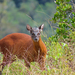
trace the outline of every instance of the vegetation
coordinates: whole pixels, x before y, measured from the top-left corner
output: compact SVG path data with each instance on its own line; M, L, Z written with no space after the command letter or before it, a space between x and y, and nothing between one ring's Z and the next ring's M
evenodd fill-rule
M44 5L40 3L40 5L38 5L38 1L40 0L32 0L33 1L35 2L34 9L33 8L29 9L31 6L32 8L33 2L27 2L30 1L30 0L26 0L26 3L21 3L21 6L19 8L15 8L15 6L13 2L8 0L4 5L5 5L9 2L10 2L9 5L10 8L9 8L6 10L2 12L2 14L6 14L1 18L1 25L0 23L1 29L2 30L6 30L10 33L8 30L9 29L11 29L12 30L11 33L14 32L25 32L25 30L24 25L26 25L28 21L29 23L27 24L33 25L37 24L38 25L42 23L45 23L47 26L47 27L45 27L49 34L51 35L50 32L51 32L54 30L52 30L50 31L50 27L48 31L48 25L49 22L51 24L51 22L53 22L57 24L53 24L52 23L51 28L53 29L53 27L57 28L56 30L56 34L53 35L54 36L48 37L50 38L46 41L44 41L46 45L48 52L47 51L46 64L46 69L48 70L44 71L41 71L39 68L38 64L36 63L31 63L31 68L29 69L23 66L25 65L23 61L24 60L20 60L17 58L16 57L17 61L16 61L9 66L9 65L5 67L5 69L3 71L3 75L29 75L27 74L36 75L75 75L75 6L74 8L75 3L74 0L57 0L55 1L56 5L56 14L55 12L53 19L52 17L52 21L49 15L50 12L52 16L53 15L54 9L49 10L50 8L54 8L55 4L54 6L53 3L46 2L45 5L44 7ZM2 62L2 56L0 53L0 58ZM15 14L13 17L12 14L13 14L15 13ZM48 22L48 19L51 20ZM4 25L7 25L5 28ZM45 22L47 19L47 23ZM7 26L9 27L7 30ZM2 33L0 32L2 35L3 33L2 31ZM29 6L29 7L26 6L30 5ZM10 25L11 23L12 27ZM47 31L43 32L45 33ZM46 36L46 34L43 35ZM1 38L3 37L1 36L0 36ZM8 18L6 17L9 16ZM11 6L12 4L12 8ZM48 13L48 17L47 16ZM12 29L13 26L13 30ZM17 28L18 26L18 30ZM24 31L22 31L23 29ZM13 12L10 12L11 11ZM19 29L20 28L22 29Z
M63 39L68 38L70 38L69 34L70 34L75 31L75 10L73 1L70 3L69 4L70 0L64 0L66 1L62 0L56 0L56 4L58 5L56 9L57 10L55 14L54 15L53 21L56 22L57 22L59 28L56 29L56 33L58 34L56 34L58 38L59 40L59 38L63 40ZM72 5L71 6L71 4L72 4Z
M4 0L4 1L0 3L0 17L1 15L0 20L0 35L1 33L0 39L7 35L8 34L16 32L25 33L29 34L28 33L26 29L25 29L27 24L31 25L32 27L34 26L38 26L39 24L39 26L44 23L45 25L44 30L46 33L44 34L48 34L48 37L52 35L53 34L55 34L51 32L52 30L50 26L49 19L53 16L53 12L55 12L55 4L52 2L51 3L47 1L51 1L51 0L46 1L45 4L45 5L40 3L40 5L38 0ZM19 5L21 6L17 7L19 3ZM16 4L15 6L15 2L17 2Z

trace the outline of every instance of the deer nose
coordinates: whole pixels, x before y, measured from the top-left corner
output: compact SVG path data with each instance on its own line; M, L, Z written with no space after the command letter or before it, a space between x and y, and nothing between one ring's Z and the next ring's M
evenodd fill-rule
M37 41L37 38L34 39Z

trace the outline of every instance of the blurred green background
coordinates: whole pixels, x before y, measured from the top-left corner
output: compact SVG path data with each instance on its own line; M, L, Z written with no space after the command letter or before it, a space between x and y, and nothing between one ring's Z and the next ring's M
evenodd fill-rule
M54 3L54 0L0 0L0 39L7 35L11 33L15 33L16 32L29 34L29 33L26 29L26 25L28 24L33 27L35 26L39 26L44 23L45 25L43 32L44 30L44 35L48 35L45 37L49 37L55 33L55 28L53 28L54 24L52 24L52 22L50 20L53 16L56 10L56 7Z

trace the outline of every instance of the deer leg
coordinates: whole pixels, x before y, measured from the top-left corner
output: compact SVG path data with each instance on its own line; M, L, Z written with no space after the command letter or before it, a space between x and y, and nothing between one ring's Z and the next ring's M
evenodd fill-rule
M2 75L2 72L6 64L5 57L3 57L3 61L0 65L0 75Z
M26 65L26 67L30 68L30 62L25 58L24 57L24 61Z
M25 65L27 68L27 75L30 75L30 71L28 70L30 67L30 63L25 57L24 59Z
M16 60L12 60L12 56L10 55L6 55L8 54L4 55L3 60L4 61L0 64L1 70L0 71L0 75L2 75L2 72L4 68L6 65L10 66L10 64L14 61Z
M25 62L26 67L30 68L30 63L28 61L24 60Z
M41 70L46 70L45 67L45 57L43 56L41 56L38 62L40 66Z

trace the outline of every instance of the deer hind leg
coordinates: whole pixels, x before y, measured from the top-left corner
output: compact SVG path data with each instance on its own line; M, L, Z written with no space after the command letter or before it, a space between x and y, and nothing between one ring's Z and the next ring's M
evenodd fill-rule
M12 56L8 54L9 55L6 54L5 56L4 54L3 61L0 65L1 69L0 71L0 75L2 75L2 72L4 68L6 65L10 66L10 64L14 61L16 60L12 60Z
M8 63L5 56L3 57L3 61L0 65L0 75L2 75L2 72L4 68Z

